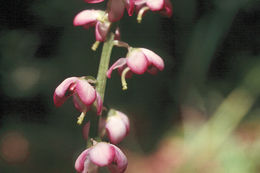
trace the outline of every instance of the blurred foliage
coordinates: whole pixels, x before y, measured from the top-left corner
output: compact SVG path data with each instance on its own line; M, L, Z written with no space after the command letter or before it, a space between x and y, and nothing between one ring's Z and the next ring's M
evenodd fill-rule
M260 121L259 117L260 65L260 0L172 0L174 11L173 17L169 19L151 12L146 14L141 25L136 23L136 16L129 17L125 14L124 19L119 22L122 40L128 42L131 46L148 48L159 54L165 61L165 70L155 76L147 75L134 75L128 82L129 89L125 92L121 90L120 77L115 73L108 81L105 102L106 107L116 108L129 115L131 122L131 133L119 146L124 149L129 159L129 167L127 172L192 172L259 173L260 145ZM26 173L31 172L65 173L74 171L73 165L77 155L86 147L82 135L82 127L77 126L76 121L78 113L73 107L70 101L59 109L53 108L52 95L56 86L67 77L89 75L96 76L101 50L101 46L95 53L90 48L95 39L93 29L87 30L72 25L73 18L80 11L87 8L105 8L105 3L97 4L87 4L83 1L40 0L36 1L28 0L11 0L0 3L0 118L0 172ZM114 48L111 63L126 54L124 49Z

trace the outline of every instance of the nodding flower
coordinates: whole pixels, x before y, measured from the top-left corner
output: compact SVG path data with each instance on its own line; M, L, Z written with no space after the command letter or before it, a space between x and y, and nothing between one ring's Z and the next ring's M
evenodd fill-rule
M128 116L123 113L119 111L112 109L111 109L108 114L108 115L105 126L108 137L110 142L114 144L116 144L120 142L124 139L124 137L128 135L130 128L130 122Z
M155 74L160 70L161 72L164 68L164 63L163 59L152 51L144 48L131 48L126 57L127 58L121 58L116 61L109 69L107 72L107 77L110 78L113 70L117 69L121 76L121 79L123 90L127 90L127 84L125 78L131 77L132 73L139 74L139 75L145 73L146 71L151 74Z
M143 15L149 10L153 11L157 11L161 14L167 17L171 17L172 15L172 5L170 1L171 0L135 0L135 2L134 2L138 16L137 19L138 22L141 23Z
M74 26L82 26L87 29L93 26L95 26L95 33L96 41L93 45L91 49L95 51L97 48L100 42L104 42L106 40L108 32L110 31L111 22L108 19L108 14L103 11L99 10L95 10L91 9L93 10L84 10L77 14L75 17L73 22ZM117 41L120 37L120 34L119 29L118 27L115 32L115 38Z
M94 102L96 102L96 107L98 116L99 115L101 115L102 111L103 104L100 96L96 91L92 85L90 85L88 81L83 77L79 78L80 77L72 77L65 79L55 90L53 97L55 106L59 107L64 104L64 103L71 95L73 98L73 102L76 109L83 113L78 117L78 124L81 124L87 111L90 109Z
M96 41L91 49L96 50L100 42L101 42L105 41L110 28L110 23L107 18L107 14L103 11L99 10L95 10L91 9L93 10L84 10L77 14L75 17L73 22L74 26L82 26L87 29L93 26L95 26L95 31Z
M119 148L112 144L104 142L95 142L95 144L91 147L83 151L78 157L75 163L75 168L77 172L82 173L96 173L98 172L98 168L101 167L107 166L111 173L122 173L126 170L128 162L126 157L122 151Z

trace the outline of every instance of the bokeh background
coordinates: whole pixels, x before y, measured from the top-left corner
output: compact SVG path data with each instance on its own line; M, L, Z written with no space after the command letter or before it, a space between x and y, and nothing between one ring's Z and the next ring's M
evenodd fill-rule
M139 76L135 74L128 82L129 90L121 91L120 77L115 72L108 81L105 99L105 106L119 110L129 115L131 122L131 132L120 145L129 159L128 173L169 173L174 172L191 173L255 173L260 172L260 106L259 98L260 84L260 0L172 0L173 8L173 18L167 18L151 12L146 13L141 24L136 23L136 14L132 17L126 16L119 22L122 40L135 47L143 47L153 50L165 60L165 70L154 76L147 74ZM78 155L85 147L85 142L82 136L82 127L76 124L76 118L79 114L72 105L71 99L58 109L53 106L52 95L57 85L67 77L89 75L96 76L101 50L101 46L95 53L90 49L95 40L93 29L87 30L72 25L73 17L82 9L105 9L105 3L97 4L88 4L81 0L9 0L0 2L0 173L65 173L74 172L74 162ZM110 64L126 54L126 50L114 47Z

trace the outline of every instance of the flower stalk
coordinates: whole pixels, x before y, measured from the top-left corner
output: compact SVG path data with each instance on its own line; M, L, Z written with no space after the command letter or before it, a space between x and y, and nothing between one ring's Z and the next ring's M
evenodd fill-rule
M109 33L105 42L104 43L102 50L99 67L97 77L96 86L96 90L99 94L102 100L104 101L105 90L106 88L106 83L107 79L106 74L109 67L109 64L112 51L114 44L114 35L111 31L111 33ZM101 116L90 116L90 120L91 124L90 129L90 140L91 138L95 139L99 138L98 128L99 118Z
M107 78L106 75L108 69L113 46L114 46L114 35L115 34L111 33L109 34L108 35L106 42L105 40L102 50L102 52L99 67L97 77L97 81L96 90L100 95L102 100L104 100L105 91Z

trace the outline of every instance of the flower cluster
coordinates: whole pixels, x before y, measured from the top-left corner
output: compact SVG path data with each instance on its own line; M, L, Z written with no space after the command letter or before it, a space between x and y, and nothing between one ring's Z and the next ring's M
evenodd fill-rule
M77 123L82 124L87 113L91 108L95 108L97 115L100 116L98 127L98 136L96 136L100 142L97 142L93 139L88 139L91 122L87 121L83 128L83 137L89 142L90 140L93 144L83 151L78 157L75 163L75 169L80 173L94 173L98 172L98 168L106 166L112 173L123 173L127 167L127 158L119 148L114 145L119 143L128 135L130 128L130 122L127 115L117 110L110 109L107 116L102 115L102 110L108 110L103 107L103 99L105 90L105 83L99 80L100 75L104 75L101 77L103 81L111 77L113 70L117 70L121 77L123 91L127 89L126 78L130 78L134 74L140 75L147 72L153 75L164 69L164 62L162 58L151 50L144 48L135 48L120 40L119 26L111 27L123 17L125 9L131 17L135 11L137 15L137 21L140 23L145 13L149 11L157 12L167 17L172 16L172 6L169 0L108 0L107 7L105 11L93 9L84 10L76 15L73 22L74 26L81 26L87 29L91 27L95 27L95 32L96 42L92 45L92 50L96 50L100 42L107 42L109 35L113 35L111 45L111 51L113 46L124 47L128 50L127 55L118 59L109 69L107 65L100 63L100 65L97 79L88 76L78 77L69 77L59 84L54 93L53 98L56 107L60 107L71 96L75 107L81 113L78 119ZM88 3L99 3L105 0L84 0ZM109 142L103 142L101 140Z

